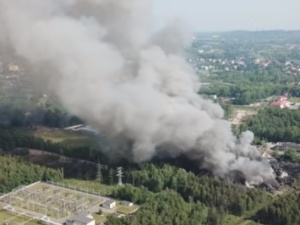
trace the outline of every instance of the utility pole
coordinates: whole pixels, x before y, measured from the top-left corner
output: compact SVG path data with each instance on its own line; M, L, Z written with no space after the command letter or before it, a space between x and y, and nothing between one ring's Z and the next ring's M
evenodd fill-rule
M123 171L123 167L118 167L117 170L118 184L119 186L123 186L122 178L124 175Z
M99 184L102 180L102 171L101 171L103 167L100 163L98 158L97 171L96 179L98 183L99 181Z

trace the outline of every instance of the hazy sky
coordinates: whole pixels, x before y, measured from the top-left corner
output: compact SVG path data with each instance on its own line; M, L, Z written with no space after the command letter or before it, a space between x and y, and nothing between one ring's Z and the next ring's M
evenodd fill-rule
M277 29L300 29L300 0L154 0L154 10L155 14L159 19L159 21L178 15L184 19L194 30L201 31L218 31L244 29L248 30Z

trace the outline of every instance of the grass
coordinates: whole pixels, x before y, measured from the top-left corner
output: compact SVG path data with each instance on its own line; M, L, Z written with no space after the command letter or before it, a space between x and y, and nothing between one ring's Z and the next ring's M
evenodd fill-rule
M139 207L134 205L130 207L124 206L119 206L116 208L116 212L127 215L128 214L130 214L136 211Z
M116 212L127 215L132 213L136 211L139 207L137 205L127 206L123 205L119 202L117 202L116 205Z
M101 142L99 138L80 134L75 132L67 131L60 129L56 129L44 128L46 129L42 129L34 131L33 134L34 136L42 138L43 140L50 141L54 143L58 143L66 145L72 147L77 147L86 146L95 148L99 148L100 145L101 147Z
M95 219L96 224L103 223L106 221L108 216L112 214L107 213L103 213L100 215L97 213L93 213L95 214L92 214L94 219Z
M36 221L30 218L23 215L19 216L18 214L11 212L6 211L4 210L0 210L0 220L1 222L5 222L6 221L10 223L8 224L16 224L33 225L37 225L40 224Z
M225 221L224 225L262 225L262 224L254 222L254 221L246 219L245 218L232 215L227 215L225 219Z
M78 188L79 189L87 190L90 192L96 192L97 194L99 191L102 196L107 196L111 194L112 192L118 188L118 186L106 185L100 183L95 181L88 181L72 179L65 179L64 182L65 186L69 186Z
M232 215L227 215L225 219L225 221L224 225L230 225L237 224L240 220L241 222L241 217L239 217Z

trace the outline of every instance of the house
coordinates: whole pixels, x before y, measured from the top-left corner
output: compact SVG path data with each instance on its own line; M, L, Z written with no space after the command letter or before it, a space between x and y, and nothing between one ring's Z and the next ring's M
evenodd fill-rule
M133 203L131 202L126 201L122 201L121 204L125 206L129 207L133 206Z
M286 95L282 96L279 96L276 100L272 101L271 105L276 107L283 108L288 107L290 106L290 102L288 100L288 96Z
M285 100L276 100L278 101L273 101L271 104L271 105L276 107L283 108L287 107L291 104L287 101Z
M109 209L112 209L116 207L116 202L112 200L109 200L105 201L102 205L102 207Z
M95 221L93 217L90 212L85 212L79 212L73 215L66 221L66 225L95 225Z
M8 66L8 70L11 72L20 72L20 69L18 65L13 63L10 63Z

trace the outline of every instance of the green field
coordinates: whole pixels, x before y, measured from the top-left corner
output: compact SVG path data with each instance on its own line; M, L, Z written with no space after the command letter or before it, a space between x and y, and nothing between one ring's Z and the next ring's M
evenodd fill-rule
M94 219L95 219L96 224L103 223L106 221L108 216L112 214L106 213L102 213L101 215L97 213L93 213L95 214L92 214Z
M109 185L105 185L95 181L87 181L72 179L65 179L64 182L65 186L74 187L75 187L78 189L84 190L88 190L90 192L96 192L97 194L99 191L102 196L107 196L111 194L112 192L118 188L118 186L114 185L115 186Z
M119 205L121 206L117 206L116 210L118 213L125 214L125 215L130 214L136 211L139 207L135 205L134 205L130 207L124 206Z
M100 143L98 138L97 140L97 138L79 134L74 132L67 131L59 129L40 129L42 130L37 130L33 132L34 136L42 138L42 139L50 141L54 143L58 143L65 144L72 147L85 146L95 147L98 148Z
M9 212L4 210L0 210L0 221L3 222L8 222L9 225L36 225L41 224L32 219L23 215L18 215L15 213Z

